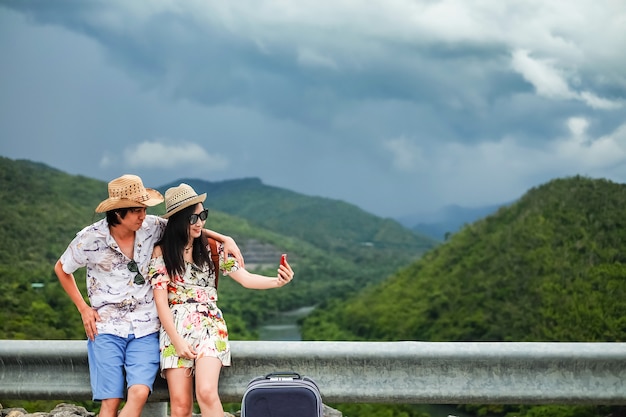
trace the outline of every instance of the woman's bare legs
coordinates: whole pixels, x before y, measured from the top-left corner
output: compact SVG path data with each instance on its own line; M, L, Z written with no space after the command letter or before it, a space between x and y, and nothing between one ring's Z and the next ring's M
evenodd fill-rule
M168 383L168 387L170 399L171 417L191 417L193 409L193 377L189 368L178 368L174 369L167 369L165 372L166 379Z
M196 398L200 407L201 417L223 417L224 413L218 392L218 383L222 364L220 360L214 357L204 357L196 361Z

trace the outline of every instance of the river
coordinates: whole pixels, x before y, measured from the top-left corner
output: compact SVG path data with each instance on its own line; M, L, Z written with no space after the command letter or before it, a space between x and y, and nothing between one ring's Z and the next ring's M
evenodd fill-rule
M302 307L295 310L280 313L272 317L261 326L258 331L260 340L287 341L300 341L301 337L300 330L297 322L301 318L303 318L313 311L316 306L308 306L306 307Z
M298 324L298 320L305 317L314 310L315 306L306 306L298 309L280 313L271 318L262 325L258 330L260 340L285 341L301 341L301 334ZM429 413L431 417L474 417L471 415L458 410L452 405L433 405L419 404L414 406L419 412Z

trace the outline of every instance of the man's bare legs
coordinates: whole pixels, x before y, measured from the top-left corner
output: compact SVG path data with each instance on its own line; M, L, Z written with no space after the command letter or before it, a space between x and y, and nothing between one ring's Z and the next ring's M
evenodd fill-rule
M150 390L148 386L140 384L136 384L128 388L128 392L127 399L125 404L122 408L117 416L120 417L140 417L144 406L147 400L150 393Z
M121 398L111 398L109 399L103 399L101 402L101 406L100 410L99 417L117 417L118 413L118 409L121 402Z

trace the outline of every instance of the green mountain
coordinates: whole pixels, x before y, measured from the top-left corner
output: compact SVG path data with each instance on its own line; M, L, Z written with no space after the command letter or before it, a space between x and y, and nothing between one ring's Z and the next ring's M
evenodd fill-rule
M207 206L246 219L251 223L284 235L304 240L316 246L343 256L353 257L367 263L376 260L371 258L371 247L391 256L396 255L403 258L407 255L414 258L435 245L435 240L411 231L393 219L384 219L370 214L355 206L342 201L325 198L307 196L280 188L266 185L256 178L213 182L190 179L182 179L158 188L161 192L182 182L188 183L199 193L207 192Z
M291 284L276 291L249 291L228 279L220 279L220 303L228 322L232 338L255 338L254 329L274 312L318 304L331 296L346 297L373 283L377 283L420 256L432 243L429 239L420 237L391 221L376 218L344 203L304 196L284 190L265 186L258 181L242 180L214 184L189 180L198 192L205 192L205 187L221 189L221 198L214 197L217 193L211 190L207 205L211 210L207 227L235 237L244 254L249 269L274 276L281 252L287 252L297 276ZM94 213L95 206L108 195L106 182L70 175L42 164L0 157L0 261L0 339L71 339L84 337L79 315L59 284L53 271L54 264L76 232L104 215ZM292 207L315 207L318 212L302 222ZM84 270L78 270L76 279L84 294ZM236 209L214 205L221 200L228 200ZM149 209L152 214L163 214L164 206ZM350 222L341 223L340 218L351 218ZM384 261L392 253L397 255L389 261Z
M303 334L305 339L465 341L626 341L626 241L626 186L601 179L591 179L578 176L554 181L528 191L520 200L475 223L466 226L448 240L390 278L347 301L324 306L304 321Z
M481 220L465 226L445 243L426 253L423 257L384 281L347 300L332 300L322 305L302 322L303 340L352 340L385 341L408 340L440 341L560 341L623 342L626 338L626 221L623 211L626 206L626 186L608 181L574 177L555 180L529 191L518 201ZM518 417L602 417L626 415L626 408L617 406L489 405L458 405L463 415ZM335 408L363 416L383 415L368 410L364 405L338 404ZM408 410L403 406L387 406L384 410L390 415L422 416L419 412Z

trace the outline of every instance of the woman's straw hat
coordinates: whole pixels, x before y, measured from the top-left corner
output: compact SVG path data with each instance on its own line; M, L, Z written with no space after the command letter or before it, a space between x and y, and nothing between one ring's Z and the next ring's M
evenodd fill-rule
M109 182L108 186L109 198L101 202L94 211L101 213L120 208L141 207L154 206L160 203L164 200L162 195L156 190L144 187L141 178L135 175L126 174Z
M164 218L168 218L172 215L180 211L185 208L205 201L207 193L198 195L192 187L182 182L179 186L170 188L165 193L165 198L166 212L163 216Z

